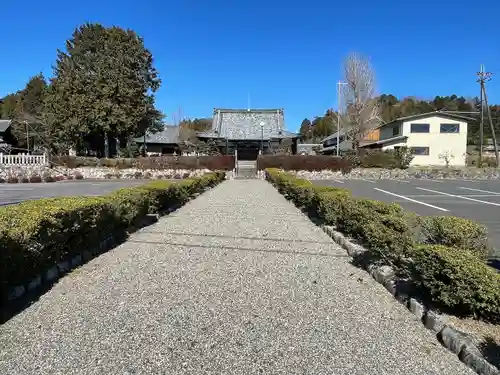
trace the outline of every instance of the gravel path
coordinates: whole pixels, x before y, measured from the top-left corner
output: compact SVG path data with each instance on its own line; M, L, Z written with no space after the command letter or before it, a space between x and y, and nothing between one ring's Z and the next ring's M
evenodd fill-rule
M258 180L234 180L225 182L157 223L138 232L126 243L83 266L65 277L36 303L0 327L0 375L42 374L59 375L80 374L315 374L355 375L380 374L446 374L474 374L454 356L438 344L435 338L402 306L364 272L350 265L345 253L266 182Z

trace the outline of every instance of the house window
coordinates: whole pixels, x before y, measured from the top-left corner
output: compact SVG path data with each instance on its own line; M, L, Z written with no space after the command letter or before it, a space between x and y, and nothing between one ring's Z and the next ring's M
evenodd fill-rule
M460 131L460 124L458 123L447 123L449 124L444 123L442 124L440 124L440 133L459 133Z
M399 126L395 127L393 127L392 130L392 135L394 136L398 136L399 134Z
M429 124L417 123L412 123L411 126L411 133L429 133L430 129L430 125Z
M429 154L429 147L411 147L411 150L414 155L428 156Z

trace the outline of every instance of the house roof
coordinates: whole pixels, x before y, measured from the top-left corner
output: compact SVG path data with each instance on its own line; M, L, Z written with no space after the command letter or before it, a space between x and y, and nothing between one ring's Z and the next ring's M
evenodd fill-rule
M297 134L285 130L284 125L284 114L282 109L254 109L250 110L242 109L228 109L216 108L214 111L212 127L210 131L197 133L199 138L220 138L234 140L267 140L275 138L298 138Z
M5 132L9 127L11 123L11 120L0 120L0 132Z
M179 126L165 125L163 130L159 132L152 134L146 134L146 143L161 144L174 144L178 142L179 130ZM138 143L144 142L144 137L139 137L134 140Z
M376 141L360 145L361 148L376 145L382 145L388 143L404 140L408 138L409 137L405 136L401 135L402 136L398 136L381 140Z
M352 150L353 145L351 140L344 140L346 141L341 141L339 145L339 150L341 151L345 151ZM324 147L320 150L323 152L327 152L331 151L336 150L337 146L336 143L335 145Z
M340 137L344 136L345 132L344 130L341 130L337 133L336 131L322 140L321 143L323 143L331 139L336 139L338 134L339 138Z
M459 115L440 111L432 111L434 112L429 112L408 116L398 118L393 121L379 125L375 129L410 120L416 120L428 117L434 116L438 116L450 119L461 121L472 121L475 119Z

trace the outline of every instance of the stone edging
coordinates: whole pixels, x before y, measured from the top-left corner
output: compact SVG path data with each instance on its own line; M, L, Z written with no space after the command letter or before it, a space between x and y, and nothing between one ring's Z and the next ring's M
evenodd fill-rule
M423 323L425 327L435 332L438 339L446 348L458 356L460 360L477 373L481 375L500 375L500 370L486 360L468 335L453 328L447 325L446 319L432 310L428 310L425 306L416 300L402 293L397 293L396 288L396 277L391 267L387 266L369 266L367 270L374 279L385 287L397 300L403 304ZM321 228L352 257L359 256L368 250L358 244L352 242L340 232L336 231L333 227L322 225Z

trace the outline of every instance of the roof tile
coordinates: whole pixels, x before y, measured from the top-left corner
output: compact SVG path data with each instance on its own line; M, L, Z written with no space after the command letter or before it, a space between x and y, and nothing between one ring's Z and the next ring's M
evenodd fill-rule
M224 138L236 140L255 140L275 138L281 138L296 137L296 134L289 132L284 129L284 118L283 111L278 109L274 110L232 110L216 109L214 113L212 129L207 132L199 133L199 137L211 137Z

